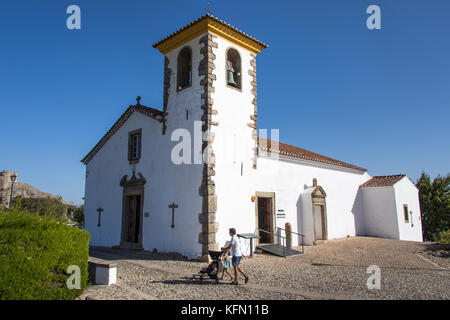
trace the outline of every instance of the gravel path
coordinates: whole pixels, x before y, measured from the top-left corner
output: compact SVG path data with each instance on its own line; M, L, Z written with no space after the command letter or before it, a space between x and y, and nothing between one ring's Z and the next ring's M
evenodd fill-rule
M252 258L247 257L242 260L242 266L250 276L250 283L246 285L232 286L225 281L219 284L212 282L201 284L191 276L203 267L205 263L185 260L178 256L163 254L125 252L103 248L92 250L91 255L101 259L118 261L118 285L100 288L84 294L81 298L90 297L96 299L256 299L286 300L306 299L450 299L450 270L442 267L443 262L438 263L427 258L426 244L394 240L359 237L334 240L318 246L305 248L305 254L287 259L259 253ZM366 272L368 265L378 265L381 271L381 289L368 290L366 284L369 276Z
M119 284L116 284L108 286L92 286L86 290L78 299L79 300L91 299L112 300L145 300L145 297L141 294L137 294L131 290L124 288Z

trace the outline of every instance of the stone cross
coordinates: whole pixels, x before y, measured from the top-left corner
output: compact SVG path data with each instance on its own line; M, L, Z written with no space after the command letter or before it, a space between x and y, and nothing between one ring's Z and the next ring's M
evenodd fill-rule
M98 227L102 226L101 225L101 212L105 210L104 209L103 210L100 206L97 210L99 214L98 217Z
M172 210L172 221L171 228L174 228L175 227L174 222L174 216L175 208L178 208L178 205L174 203L173 202L170 206L169 204L169 208L173 209Z
M136 99L137 103L137 105L141 105L140 104L141 97L139 95Z

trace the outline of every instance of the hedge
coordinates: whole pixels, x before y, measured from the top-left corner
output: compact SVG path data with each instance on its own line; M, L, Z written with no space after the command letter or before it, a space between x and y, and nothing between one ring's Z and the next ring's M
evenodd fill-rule
M447 231L442 231L440 232L438 238L437 236L437 241L441 242L442 243L450 243L450 230L445 230Z
M9 211L0 211L0 300L46 299L70 300L80 296L87 284L88 273L89 239L89 234L85 231L66 225L53 217L46 216L42 217L37 214L18 209ZM66 283L71 274L66 273L69 265L76 265L80 267L81 275L81 284L80 289L69 289Z

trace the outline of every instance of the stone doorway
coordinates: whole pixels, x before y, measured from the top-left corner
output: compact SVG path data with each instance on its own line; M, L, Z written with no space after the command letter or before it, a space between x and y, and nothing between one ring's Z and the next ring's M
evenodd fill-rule
M311 197L312 195L313 216L314 238L314 242L328 239L327 221L326 198L326 194L322 187L316 185L314 190L312 192Z
M257 234L261 236L258 243L274 243L274 237L272 233L274 232L275 222L274 218L275 212L275 194L267 192L257 192L256 195L255 207L256 211L256 221L257 229L261 229L271 233L262 232L258 231Z

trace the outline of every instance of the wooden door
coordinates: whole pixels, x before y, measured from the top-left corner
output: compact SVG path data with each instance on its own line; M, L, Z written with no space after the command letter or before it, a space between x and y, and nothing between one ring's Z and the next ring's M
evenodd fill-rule
M258 198L258 228L266 231L271 233L273 232L272 219L273 212L272 211L272 198ZM260 242L263 243L273 243L273 235L265 232L260 232L261 239Z
M315 236L315 240L323 240L323 206L317 205L315 205L314 208L314 220Z
M127 238L127 242L137 242L137 238L138 234L137 235L138 220L137 213L139 212L138 205L138 196L129 196L128 199L128 219Z

